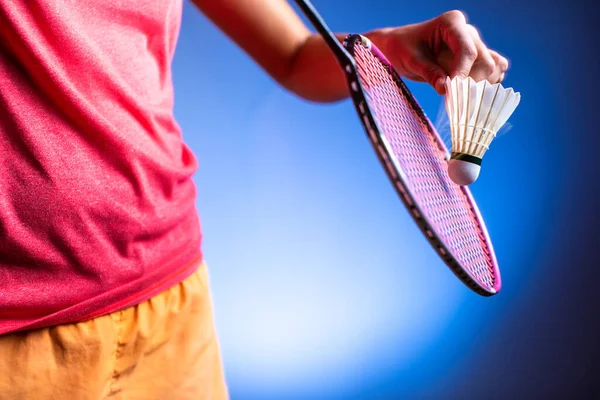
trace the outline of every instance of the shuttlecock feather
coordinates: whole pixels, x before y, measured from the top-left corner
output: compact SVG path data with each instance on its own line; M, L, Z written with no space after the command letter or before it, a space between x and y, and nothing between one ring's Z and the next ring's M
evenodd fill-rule
M462 186L470 185L478 178L481 167L482 159L499 130L508 120L520 102L520 93L516 92L511 88L504 88L500 83L492 84L485 80L476 83L471 77L463 78L456 77L453 79L447 78L445 84L446 91L445 104L449 119L452 145L452 153L448 168L450 178L456 183Z

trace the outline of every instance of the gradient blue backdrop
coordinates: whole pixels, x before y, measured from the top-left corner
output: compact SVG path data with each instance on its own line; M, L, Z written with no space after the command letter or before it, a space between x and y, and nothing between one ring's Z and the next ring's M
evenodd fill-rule
M195 179L199 190L198 207L204 228L204 249L210 269L217 324L232 399L288 399L543 398L589 393L597 388L598 326L599 235L595 231L599 219L598 128L591 122L597 110L595 99L598 87L598 32L592 28L593 2L561 1L539 7L535 0L406 2L379 0L360 1L313 0L332 29L345 32L363 32L370 29L422 21L454 8L463 10L481 30L487 43L507 55L513 64L504 84L522 92L522 102L510 121L514 129L494 142L478 182L471 187L489 227L501 267L504 290L494 298L482 298L466 289L438 259L394 193L363 132L350 101L327 105L309 104L282 90L187 1L181 35L174 66L177 118L201 165ZM435 120L442 100L428 85L409 84L427 113Z

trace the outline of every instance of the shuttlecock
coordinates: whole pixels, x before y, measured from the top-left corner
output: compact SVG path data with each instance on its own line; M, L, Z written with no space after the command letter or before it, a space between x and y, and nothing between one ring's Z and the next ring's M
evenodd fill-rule
M511 88L505 88L500 84L491 84L485 80L476 83L471 77L463 78L456 77L452 80L448 77L445 83L446 92L445 101L446 110L449 118L452 144L452 153L448 167L449 176L457 184L463 186L469 185L477 179L480 172L482 159L500 128L505 124L520 102L520 93L516 92Z

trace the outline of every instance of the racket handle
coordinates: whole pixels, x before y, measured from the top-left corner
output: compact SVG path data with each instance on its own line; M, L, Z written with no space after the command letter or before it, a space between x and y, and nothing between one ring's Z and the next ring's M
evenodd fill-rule
M349 63L354 64L353 59L337 38L331 31L316 9L309 0L295 0L298 6L313 25L318 32L324 39L342 66L346 65Z

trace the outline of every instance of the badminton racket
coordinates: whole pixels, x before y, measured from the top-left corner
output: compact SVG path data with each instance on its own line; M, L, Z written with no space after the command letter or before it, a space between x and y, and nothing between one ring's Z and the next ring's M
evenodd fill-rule
M450 270L470 289L482 296L490 296L498 293L501 287L501 276L490 237L476 203L469 188L457 185L449 178L447 170L450 153L426 114L399 75L383 53L365 36L358 34L349 34L342 43L333 34L309 0L295 0L298 6L323 38L338 61L345 74L354 106L370 142L390 181L408 211L430 244Z

